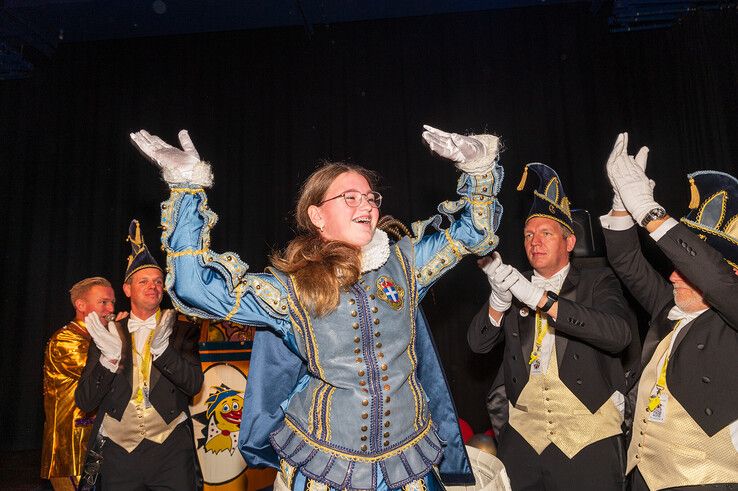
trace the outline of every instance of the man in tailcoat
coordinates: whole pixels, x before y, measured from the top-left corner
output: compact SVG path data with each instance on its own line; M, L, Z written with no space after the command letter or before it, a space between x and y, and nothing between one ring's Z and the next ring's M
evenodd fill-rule
M76 392L76 400L79 407L86 411L98 410L81 485L89 487L101 476L104 490L162 489L195 490L197 481L197 465L189 409L189 401L201 388L203 376L197 354L198 331L189 324L178 321L175 310L160 311L164 284L163 272L151 255L143 240L138 222L134 219L128 232L133 254L129 257L123 289L131 304L130 318L121 322L106 322L93 312L85 320L92 340L86 365Z

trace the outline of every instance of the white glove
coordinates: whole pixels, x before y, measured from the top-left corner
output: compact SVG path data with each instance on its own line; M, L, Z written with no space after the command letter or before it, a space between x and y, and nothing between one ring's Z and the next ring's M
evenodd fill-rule
M640 149L637 155L633 157L627 154L627 145L628 137L626 132L618 136L607 163L607 173L616 195L620 197L620 203L633 217L636 222L640 224L648 213L655 208L661 207L653 198L653 190L655 183L647 178L645 171L649 149L645 146ZM617 198L613 199L613 211L617 204Z
M489 299L489 304L491 308L498 312L502 313L506 311L511 307L512 295L510 291L510 287L518 278L510 274L513 268L509 265L503 263L499 252L494 252L492 259L488 261L482 268L487 277L491 287L491 293Z
M96 312L92 312L85 317L85 322L88 332L101 353L101 357L105 358L103 365L111 371L115 372L121 357L122 343L114 321L107 322L107 327L104 325Z
M172 333L174 324L176 319L176 311L172 309L166 309L163 313L157 326L151 343L151 352L154 357L157 357L165 351L169 344L169 339Z
M171 146L158 137L149 133L145 129L130 135L131 140L141 153L161 169L163 178L168 184L193 184L209 188L213 183L213 175L209 164L200 160L200 156L186 130L181 130L178 135L182 149Z
M425 131L421 135L431 150L441 156L455 162L456 167L467 174L478 175L488 172L495 166L499 151L499 138L493 135L484 135L464 136L454 133L448 133L424 124Z
M510 288L511 293L520 301L531 309L535 311L546 290L539 287L535 286L516 269L512 268L511 276L517 277L517 279Z

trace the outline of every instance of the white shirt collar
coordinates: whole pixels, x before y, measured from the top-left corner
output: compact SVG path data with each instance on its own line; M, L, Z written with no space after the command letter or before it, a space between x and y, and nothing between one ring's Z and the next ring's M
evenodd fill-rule
M380 229L376 229L370 243L362 247L361 254L361 274L378 269L385 264L389 257L390 252L389 243L389 238L385 232Z
M667 316L669 320L681 320L680 326L683 326L695 319L703 313L710 309L708 308L699 311L691 312L685 312L680 308L676 304L669 312Z

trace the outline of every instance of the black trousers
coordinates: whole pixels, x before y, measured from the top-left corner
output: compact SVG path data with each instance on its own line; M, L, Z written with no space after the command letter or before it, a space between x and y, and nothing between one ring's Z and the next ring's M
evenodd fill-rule
M723 484L712 484L691 486L673 487L667 490L672 491L738 491L738 483L727 483ZM631 486L631 491L651 491L637 467L629 474Z
M103 450L103 461L101 470L102 491L194 491L196 487L196 469L194 443L190 429L186 422L182 422L161 445L144 439L131 453L108 439Z
M513 491L536 491L540 490L551 491L623 491L625 487L624 465L625 459L622 436L613 436L587 446L571 459L551 443L539 456L516 430L507 424L503 429L499 439L498 456L505 466Z

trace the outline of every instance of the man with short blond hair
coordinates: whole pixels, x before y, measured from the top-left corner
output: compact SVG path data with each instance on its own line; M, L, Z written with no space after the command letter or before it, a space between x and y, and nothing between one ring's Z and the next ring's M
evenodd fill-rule
M44 404L45 418L42 454L41 477L50 480L55 490L74 490L79 482L87 444L94 419L94 413L86 413L75 404L74 393L86 362L90 339L84 318L94 311L103 319L114 313L115 293L109 281L101 277L90 277L77 282L70 290L70 299L75 312L75 318L51 336L46 348L44 362Z

